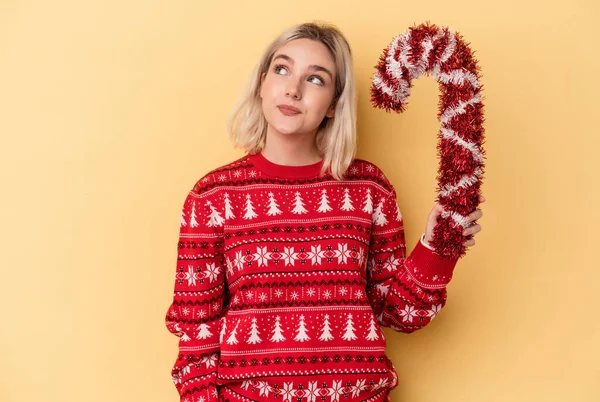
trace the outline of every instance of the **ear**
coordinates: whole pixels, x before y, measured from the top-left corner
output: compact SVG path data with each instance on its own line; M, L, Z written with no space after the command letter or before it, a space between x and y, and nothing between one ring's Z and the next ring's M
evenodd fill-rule
M262 92L263 88L263 84L266 74L267 73L263 73L265 72L261 73L260 82L260 96L261 100L263 98L263 94Z
M335 114L336 104L337 104L337 100L334 100L333 102L327 111L326 116L326 117L331 118L333 118Z

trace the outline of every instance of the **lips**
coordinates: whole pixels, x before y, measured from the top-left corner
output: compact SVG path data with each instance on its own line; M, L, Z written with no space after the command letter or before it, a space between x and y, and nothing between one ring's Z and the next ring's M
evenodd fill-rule
M287 116L293 116L301 113L301 110L293 106L289 105L279 105L277 106L281 113Z

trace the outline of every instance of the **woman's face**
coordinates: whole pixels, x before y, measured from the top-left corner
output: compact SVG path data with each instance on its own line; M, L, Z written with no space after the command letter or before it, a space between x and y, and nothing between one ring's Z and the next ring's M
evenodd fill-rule
M335 91L336 70L334 61L328 49L322 43L308 39L296 39L287 43L276 51L267 72L262 75L260 93L262 100L262 110L268 124L268 134L291 135L315 135L318 128L325 116L332 118L334 114L333 100Z

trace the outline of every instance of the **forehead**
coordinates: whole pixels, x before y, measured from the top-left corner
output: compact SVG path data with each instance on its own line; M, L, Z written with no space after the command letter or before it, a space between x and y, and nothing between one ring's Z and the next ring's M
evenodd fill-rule
M301 39L295 39L288 42L281 47L274 53L273 58L282 54L289 56L295 63L309 65L319 65L327 68L333 70L335 69L335 63L331 54L327 47L321 42L309 39L303 38Z

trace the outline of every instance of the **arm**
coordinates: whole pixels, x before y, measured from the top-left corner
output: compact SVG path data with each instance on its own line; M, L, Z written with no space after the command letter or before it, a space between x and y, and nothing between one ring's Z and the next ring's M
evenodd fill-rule
M439 312L446 302L446 286L451 279L457 260L446 260L439 258L430 246L421 238L410 255L406 258L406 249L403 220L397 204L395 191L391 187L391 191L379 194L383 199L381 211L387 219L374 219L373 229L371 237L367 271L367 293L377 319L382 326L390 327L397 331L409 333L425 327Z
M216 377L220 346L219 336L226 294L224 277L222 249L223 245L222 222L216 208L219 202L214 190L204 193L194 190L187 196L182 211L173 301L166 315L166 325L169 331L179 337L179 353L172 371L172 377L182 402L201 400L208 402L218 400Z

